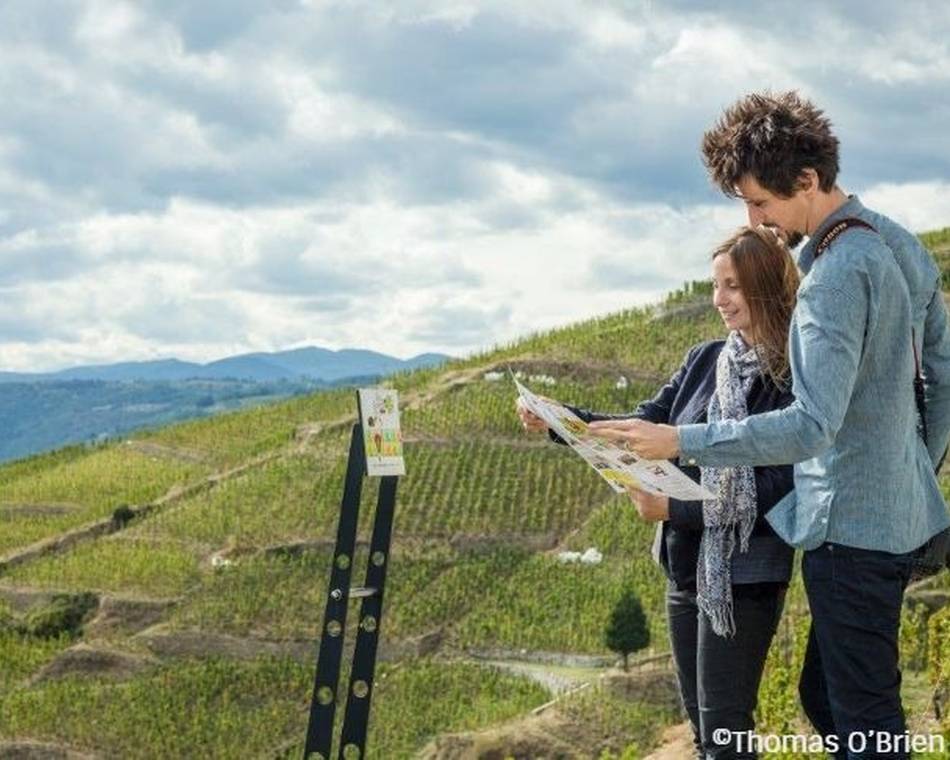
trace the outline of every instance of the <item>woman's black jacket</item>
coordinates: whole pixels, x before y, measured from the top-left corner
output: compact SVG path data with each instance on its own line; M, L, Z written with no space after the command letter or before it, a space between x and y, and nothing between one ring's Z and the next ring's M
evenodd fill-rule
M699 344L690 349L681 367L651 400L641 403L632 414L607 415L573 407L568 407L586 422L608 419L639 418L659 424L681 425L706 422L708 405L716 384L716 364L725 341L717 340ZM678 588L695 588L695 574L703 525L702 502L685 502L670 498L669 503L669 519L660 525L656 548L658 560ZM753 540L758 536L777 538L764 515L793 488L793 469L791 465L754 467L758 514L753 533ZM748 414L752 415L787 407L793 400L792 393L779 389L768 377L760 376L753 381L747 399ZM697 483L700 479L700 467L684 465L674 458L673 462ZM552 432L552 439L564 443Z

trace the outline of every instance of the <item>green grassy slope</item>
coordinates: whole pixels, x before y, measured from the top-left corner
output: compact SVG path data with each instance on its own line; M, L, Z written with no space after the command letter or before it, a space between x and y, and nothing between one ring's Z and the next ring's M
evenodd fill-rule
M320 630L350 427L356 410L351 391L334 391L144 433L125 443L90 449L74 448L0 467L0 737L58 743L110 757L266 757L303 739L314 661L287 654ZM647 555L653 530L569 452L522 433L513 414L513 389L507 381L490 382L484 372L508 366L555 377L556 385L535 388L558 398L605 411L627 410L652 393L678 365L689 345L722 334L718 316L686 297L672 298L666 311L634 309L537 335L440 368L396 376L390 382L401 391L408 474L400 483L382 637L387 653L373 701L371 757L409 757L436 734L488 726L522 714L550 698L538 684L465 661L468 651L491 649L608 655L600 635L612 606L625 584L635 586L648 612L655 651L667 649L662 607L664 580ZM763 687L760 724L776 730L799 723L794 681L807 619L800 588L795 586ZM906 624L908 664L949 689L950 624L917 616ZM53 593L76 594L95 592L104 611L93 624L44 637L29 627ZM614 731L614 750L632 742L646 747L670 713L603 700L600 721L628 727ZM77 644L124 655L135 665L121 672L88 665L60 679L37 679L40 669ZM134 510L157 505L109 532L18 562L18 553L130 507ZM555 550L591 547L605 554L600 566L559 565ZM151 619L103 624L105 611L124 605L158 609ZM950 272L950 229L923 237ZM366 481L359 534L369 537L377 484ZM440 643L436 655L415 657L417 641L435 632ZM237 658L222 636L250 642L250 650ZM357 551L354 582L361 577L366 548ZM203 641L198 657L181 641Z

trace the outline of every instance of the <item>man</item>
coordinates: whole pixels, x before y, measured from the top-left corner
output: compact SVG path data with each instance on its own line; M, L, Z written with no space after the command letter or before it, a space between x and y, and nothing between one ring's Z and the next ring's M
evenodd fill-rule
M950 523L934 472L950 439L950 335L937 266L916 238L891 220L868 209L837 186L838 142L822 112L796 93L748 95L729 108L703 139L704 161L714 182L729 196L744 200L751 225L765 224L784 234L792 246L808 236L798 262L804 274L788 338L795 402L786 409L735 421L673 427L635 421L595 423L602 436L624 439L638 453L653 460L678 456L684 464L715 466L795 463L795 490L770 512L767 519L785 541L804 550L802 570L813 619L799 689L804 709L819 733L838 737L841 757L909 756L892 738L905 733L897 649L900 611L914 551ZM925 379L927 446L920 437L914 393L915 349L920 355ZM849 217L864 223L840 231L821 252L817 247Z

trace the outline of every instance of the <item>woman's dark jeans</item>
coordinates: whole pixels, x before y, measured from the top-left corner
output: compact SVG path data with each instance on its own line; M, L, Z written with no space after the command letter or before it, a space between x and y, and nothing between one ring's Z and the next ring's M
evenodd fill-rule
M747 745L738 753L735 740L721 747L713 740L713 731L718 728L728 729L735 734L754 730L754 711L767 653L778 624L784 604L786 585L779 583L744 584L733 586L735 633L734 637L721 637L714 633L708 619L697 607L695 590L678 590L671 581L667 591L667 608L671 643L683 704L693 728L697 758L747 758L756 756Z

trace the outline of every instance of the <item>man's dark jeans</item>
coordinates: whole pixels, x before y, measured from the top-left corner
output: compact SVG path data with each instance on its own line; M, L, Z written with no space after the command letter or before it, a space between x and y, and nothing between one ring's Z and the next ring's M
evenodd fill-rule
M779 583L746 584L733 586L735 637L720 637L714 633L708 619L697 607L695 591L677 589L671 581L667 593L667 607L671 643L683 703L693 728L696 752L698 758L739 758L756 757L752 752L737 753L735 742L720 747L712 737L716 728L726 728L736 734L754 730L754 712L765 660L783 608L786 586Z
M887 741L878 746L875 732L893 735L905 734L905 721L900 696L901 676L899 665L898 637L903 594L910 576L913 553L897 555L827 543L803 554L802 571L812 616L812 621L799 689L803 708L817 731L823 735L837 735L841 750L834 756L840 758L908 758L907 752L880 752L877 748L887 749ZM849 737L859 733L868 738L867 747L862 751L863 739L857 739L849 753Z

